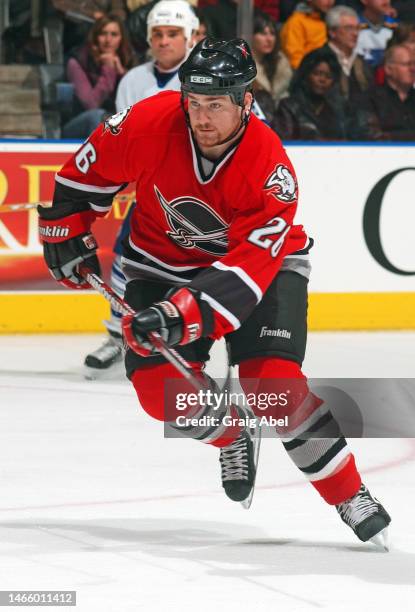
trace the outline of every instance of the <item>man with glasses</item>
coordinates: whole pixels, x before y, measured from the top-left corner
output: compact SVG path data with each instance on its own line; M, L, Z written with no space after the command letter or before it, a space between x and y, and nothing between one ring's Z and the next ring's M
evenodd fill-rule
M326 46L327 50L332 52L341 69L340 75L340 92L345 99L352 101L359 95L367 90L373 84L373 72L366 61L357 54L357 43L360 30L359 19L357 13L350 7L340 5L333 8L327 13L326 20L329 41Z

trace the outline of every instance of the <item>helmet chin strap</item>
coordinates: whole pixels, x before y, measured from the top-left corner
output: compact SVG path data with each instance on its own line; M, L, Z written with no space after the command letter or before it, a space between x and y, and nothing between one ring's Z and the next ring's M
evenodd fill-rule
M213 146L222 146L222 145L227 143L235 138L243 128L245 128L248 122L249 118L250 112L246 113L244 108L241 109L241 114L239 126L226 138L220 142Z

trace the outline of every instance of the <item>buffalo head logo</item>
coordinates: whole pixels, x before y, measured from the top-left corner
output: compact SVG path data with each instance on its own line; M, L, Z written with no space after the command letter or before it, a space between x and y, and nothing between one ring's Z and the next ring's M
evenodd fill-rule
M296 180L290 170L282 164L278 164L275 169L268 178L264 186L264 189L271 190L272 195L277 199L283 202L289 203L295 201L297 198L297 185Z
M114 135L118 135L122 129L121 125L125 120L132 107L133 106L129 106L129 107L113 115L104 121L104 130L108 130Z

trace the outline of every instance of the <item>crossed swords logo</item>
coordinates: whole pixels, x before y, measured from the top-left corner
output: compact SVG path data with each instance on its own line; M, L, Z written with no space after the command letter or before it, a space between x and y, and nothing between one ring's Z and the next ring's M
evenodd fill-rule
M209 243L215 245L225 252L227 248L227 227L223 220L216 214L212 210L207 204L196 198L189 196L180 197L174 199L170 202L164 197L156 186L153 186L158 200L166 216L169 225L172 231L167 231L167 235L174 241L182 247L187 248L191 248L195 247L208 252L217 252L208 248ZM203 207L213 218L219 228L212 230L204 231L193 222L186 217L179 209L180 205L189 203ZM194 212L197 214L197 207Z

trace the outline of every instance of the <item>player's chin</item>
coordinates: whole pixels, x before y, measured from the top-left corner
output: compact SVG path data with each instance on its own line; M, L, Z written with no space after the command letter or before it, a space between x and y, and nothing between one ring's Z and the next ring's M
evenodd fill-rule
M218 135L216 130L196 130L196 138L199 144L206 146L215 146L219 141Z

